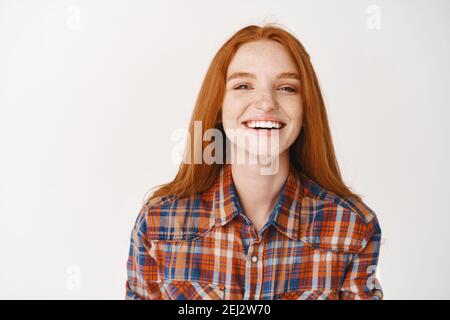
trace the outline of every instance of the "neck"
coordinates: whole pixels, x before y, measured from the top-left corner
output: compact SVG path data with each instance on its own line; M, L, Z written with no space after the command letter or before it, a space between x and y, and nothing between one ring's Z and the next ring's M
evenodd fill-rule
M240 203L245 215L251 220L258 231L263 227L268 220L270 214L273 209L280 194L281 189L289 173L289 151L285 150L279 157L279 165L278 170L273 170L270 175L261 174L266 166L259 164L231 164L231 169L234 185L237 192Z

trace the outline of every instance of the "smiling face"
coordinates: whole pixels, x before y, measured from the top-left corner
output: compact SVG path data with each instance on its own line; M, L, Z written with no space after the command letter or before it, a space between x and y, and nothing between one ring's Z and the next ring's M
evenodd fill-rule
M238 132L238 135L261 141L262 136L269 140L277 139L278 146L277 154L270 154L274 156L286 152L299 135L301 129L303 116L302 100L300 93L300 80L295 64L283 46L277 42L268 40L248 42L240 47L233 58L227 70L226 92L224 98L222 108L222 120L224 129L232 144L248 153L256 155L270 153L263 148L245 142L241 139L230 139L229 132Z

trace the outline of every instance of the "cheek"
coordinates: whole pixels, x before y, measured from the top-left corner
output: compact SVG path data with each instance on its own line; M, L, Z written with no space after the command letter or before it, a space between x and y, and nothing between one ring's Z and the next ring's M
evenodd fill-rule
M235 112L234 108L232 108L230 104L224 104L222 108L222 119L225 123L226 120L227 122L231 120L235 117Z
M222 123L223 127L225 130L229 129L233 129L237 127L237 123L236 125L237 120L237 116L234 109L226 105L225 104L222 108Z
M303 122L303 107L300 105L296 105L291 108L285 110L291 122L291 125L287 133L287 139L291 141L291 142L295 140L299 134L300 133Z
M244 104L236 99L230 98L225 98L222 105L222 120L224 124L232 125L235 126L245 110Z
M303 121L303 107L301 103L300 104L296 103L286 107L285 110L285 112L288 116L291 121L297 125L301 125Z

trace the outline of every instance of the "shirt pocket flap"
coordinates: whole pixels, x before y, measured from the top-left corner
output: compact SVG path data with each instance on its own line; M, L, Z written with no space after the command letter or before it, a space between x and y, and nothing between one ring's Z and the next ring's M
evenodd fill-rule
M274 300L339 300L339 290L333 289L317 289L315 290L300 290L290 291L275 295Z
M219 285L212 284L207 282L200 281L180 280L170 280L165 282L162 288L162 299L169 300L224 300L224 288Z

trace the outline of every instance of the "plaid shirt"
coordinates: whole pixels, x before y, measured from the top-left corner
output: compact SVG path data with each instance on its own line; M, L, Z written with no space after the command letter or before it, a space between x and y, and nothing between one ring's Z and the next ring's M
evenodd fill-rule
M382 299L383 293L375 274L378 260L381 232L375 213L362 202L351 198L341 198L327 191L291 166L277 202L264 227L258 232L242 211L233 183L230 164L225 163L215 184L211 189L188 198L178 199L172 196L155 199L147 203L142 207L131 234L131 242L127 266L126 299L221 299L230 300L253 299Z

